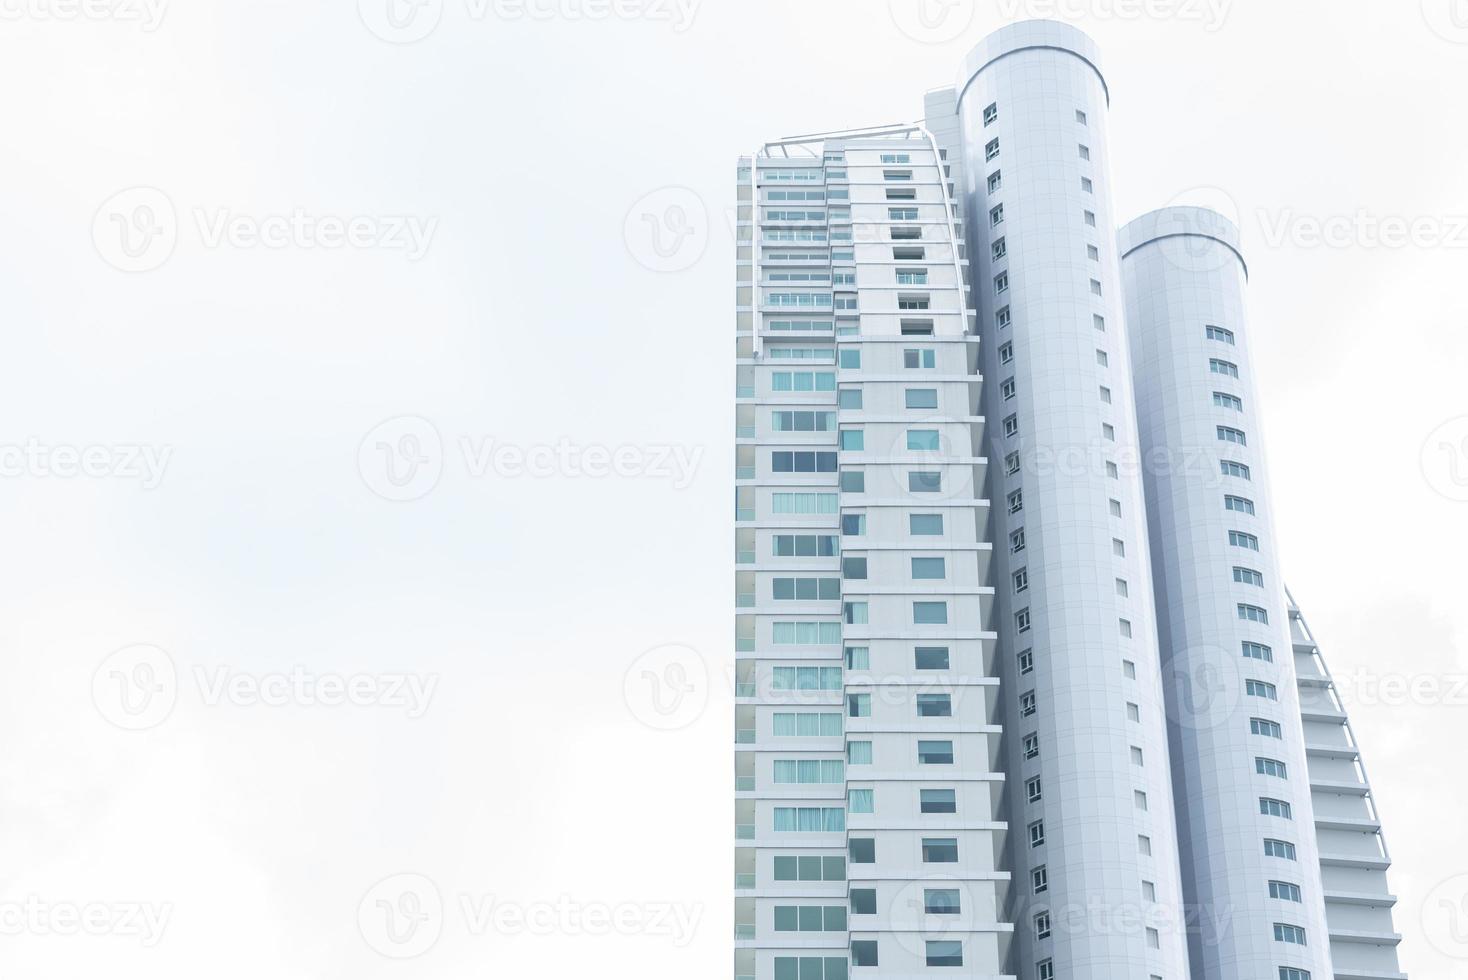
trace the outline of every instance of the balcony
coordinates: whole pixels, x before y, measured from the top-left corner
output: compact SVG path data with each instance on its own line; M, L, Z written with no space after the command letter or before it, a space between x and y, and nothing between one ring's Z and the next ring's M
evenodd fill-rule
M755 479L756 473L756 467L752 466L738 466L736 469L736 480L750 480Z
M754 683L738 683L735 688L735 696L738 698L753 698L757 696L757 685Z
M753 729L737 729L735 740L736 744L753 744L756 740L756 731Z
M736 923L734 930L734 939L753 940L755 937L755 924Z
M736 791L754 791L756 781L754 777L736 777L735 784Z
M756 560L756 553L753 551L738 551L736 554L736 564L753 564Z
M753 873L735 873L735 888L739 889L756 887L756 875Z
M753 840L755 836L755 824L736 824L736 840Z
M740 593L736 595L736 608L751 608L755 606L756 598L754 593Z

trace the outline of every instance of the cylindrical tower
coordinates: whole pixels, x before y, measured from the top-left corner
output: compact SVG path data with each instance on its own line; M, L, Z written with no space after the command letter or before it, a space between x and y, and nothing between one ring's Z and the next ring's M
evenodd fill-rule
M1332 976L1309 778L1289 629L1289 606L1280 576L1243 298L1247 273L1235 226L1211 210L1175 207L1152 212L1127 225L1119 235L1148 503L1148 514L1186 896L1198 927L1189 937L1194 976L1200 980Z
M1085 34L1056 21L1012 24L985 39L967 57L957 83L972 290L980 316L993 507L999 639L1005 702L1016 974L1023 977L1117 977L1180 980L1188 975L1172 794L1131 380L1109 186L1108 95L1096 46Z

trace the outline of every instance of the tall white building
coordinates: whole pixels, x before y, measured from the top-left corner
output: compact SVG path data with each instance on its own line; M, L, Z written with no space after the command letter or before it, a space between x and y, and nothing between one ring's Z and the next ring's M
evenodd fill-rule
M1094 42L1065 24L1026 21L986 37L961 65L955 87L927 95L925 122L770 141L740 163L736 304L736 488L735 975L742 980L841 980L847 976L1312 980L1397 977L1381 831L1348 722L1279 574L1248 362L1238 233L1206 213L1174 209L1143 217L1116 235L1106 125L1110 97Z

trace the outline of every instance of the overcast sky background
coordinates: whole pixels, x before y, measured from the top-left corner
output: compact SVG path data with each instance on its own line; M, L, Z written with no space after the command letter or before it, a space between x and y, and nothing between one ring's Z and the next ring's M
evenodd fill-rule
M1168 2L980 0L918 10L913 0L645 0L609 15L571 0L516 5L444 0L392 22L384 0L145 6L124 0L74 19L54 0L0 4L0 312L0 972L9 977L430 978L473 975L724 976L731 970L731 763L732 200L736 158L771 136L918 118L924 90L951 84L962 54L1001 23L1039 14L1073 20L1102 44L1112 99L1113 193L1123 218L1176 201L1212 203L1238 215L1250 268L1253 335L1286 574L1346 695L1392 846L1402 965L1418 980L1468 976L1468 838L1463 834L1468 610L1468 290L1468 9L1441 2ZM362 682L353 704L261 703L248 686L295 670ZM297 211L328 224L268 248L250 230ZM403 892L419 897L418 932L383 935L383 900L404 917ZM1414 243L1384 243L1371 222L1414 222ZM405 674L432 685L425 707L392 686ZM95 920L96 935L68 935L68 907ZM548 477L513 452L555 449ZM137 924L140 908L167 918L160 936ZM1343 238L1321 245L1311 222L1330 222Z

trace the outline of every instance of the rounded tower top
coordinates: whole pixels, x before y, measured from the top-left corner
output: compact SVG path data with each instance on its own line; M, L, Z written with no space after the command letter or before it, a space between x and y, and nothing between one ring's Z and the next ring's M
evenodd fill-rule
M1009 24L983 38L963 60L955 86L960 104L967 87L977 74L999 59L1025 50L1038 49L1060 50L1073 54L1089 65L1099 77L1109 105L1109 91L1101 69L1100 48L1091 37L1068 23L1056 20L1036 19Z
M1248 267L1242 253L1240 230L1234 222L1219 212L1210 208L1193 206L1169 206L1146 213L1123 226L1118 233L1118 248L1120 257L1124 260L1128 255L1148 244L1165 240L1208 239L1221 244L1236 256L1247 279Z

